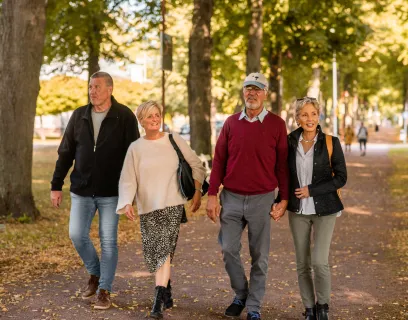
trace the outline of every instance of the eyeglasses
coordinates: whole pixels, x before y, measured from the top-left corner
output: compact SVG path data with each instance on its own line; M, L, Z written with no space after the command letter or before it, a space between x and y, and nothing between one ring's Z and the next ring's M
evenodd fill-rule
M300 101L308 99L308 100L317 101L317 99L313 97L312 97L304 96L306 97L296 99L296 101Z
M246 93L250 93L252 91L256 94L260 94L260 93L265 90L258 87L254 86L247 86L243 88L244 92Z

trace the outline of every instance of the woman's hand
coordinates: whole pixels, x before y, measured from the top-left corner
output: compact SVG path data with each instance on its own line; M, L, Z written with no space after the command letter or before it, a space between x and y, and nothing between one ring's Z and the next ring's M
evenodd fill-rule
M133 206L129 204L127 205L126 205L125 209L125 213L128 219L132 221L134 221L136 217L134 211Z
M191 212L195 212L200 208L201 204L201 191L197 190L196 190L194 195L191 201L191 204L190 209L193 211Z
M283 217L286 211L287 205L288 205L288 201L286 200L280 200L282 201L278 203L274 203L272 206L270 214L273 219L277 222L279 221L281 217Z
M298 199L302 199L310 197L309 190L308 186L306 186L301 188L295 189L295 194Z

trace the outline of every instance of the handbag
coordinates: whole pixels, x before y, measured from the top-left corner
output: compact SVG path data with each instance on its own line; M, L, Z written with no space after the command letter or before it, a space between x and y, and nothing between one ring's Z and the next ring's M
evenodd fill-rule
M196 190L191 168L187 161L185 159L181 151L176 143L173 138L172 134L169 134L169 139L179 158L179 163L177 171L177 178L180 191L183 197L188 200L192 199ZM209 184L205 179L202 186L202 195L205 195L208 191ZM187 222L187 217L184 209L181 223Z
M333 144L332 139L333 141L333 136L329 135L326 134L326 144L328 152L329 158L330 167L332 168L331 157L332 157L333 149ZM339 189L337 189L337 193L340 199L342 199L341 192L341 190ZM334 172L332 172L333 177L334 176Z

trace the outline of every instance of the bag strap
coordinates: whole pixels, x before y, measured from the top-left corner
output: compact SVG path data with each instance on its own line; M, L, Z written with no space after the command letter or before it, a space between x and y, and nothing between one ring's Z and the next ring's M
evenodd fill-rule
M329 135L326 134L326 144L328 152L329 158L330 167L332 168L331 157L332 157L333 149L333 136ZM339 188L338 190L337 188L337 193L340 199L342 199L341 193ZM332 176L334 176L334 172L332 170Z
M178 156L180 161L185 161L185 159L182 153L174 139L172 134L169 134L169 139Z
M330 135L327 135L326 133L326 144L328 152L329 158L329 162L331 167L332 167L331 160L332 155L333 151L333 144L332 139L334 138Z

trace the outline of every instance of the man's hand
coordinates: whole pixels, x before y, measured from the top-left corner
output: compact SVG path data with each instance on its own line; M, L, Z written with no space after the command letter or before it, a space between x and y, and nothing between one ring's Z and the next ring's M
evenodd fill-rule
M280 220L281 217L285 214L288 203L288 200L280 200L282 201L278 203L274 203L272 206L270 214L271 216L276 222Z
M51 191L50 198L51 198L51 202L54 208L59 208L62 202L62 200L63 196L62 191Z
M136 216L135 215L134 210L132 205L128 204L129 205L126 205L125 209L125 213L128 219L132 221L135 221Z
M213 196L208 196L207 206L206 211L207 209L207 216L215 223L219 217L221 208L217 198L217 196L211 195Z

